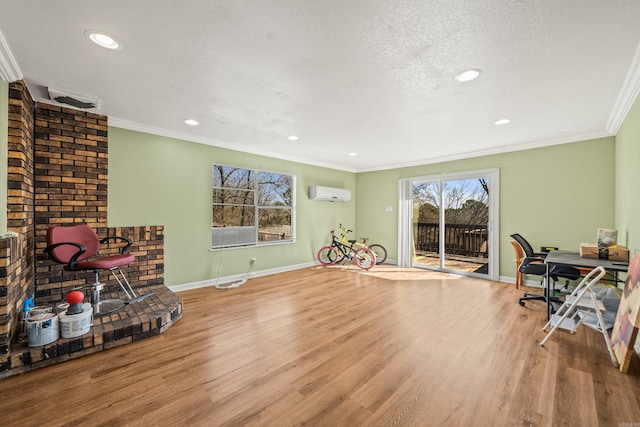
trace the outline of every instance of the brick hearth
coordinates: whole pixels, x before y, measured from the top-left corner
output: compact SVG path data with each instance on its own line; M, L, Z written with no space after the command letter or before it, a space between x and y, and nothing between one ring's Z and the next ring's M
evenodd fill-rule
M9 376L69 360L157 335L163 332L182 316L182 305L178 297L164 285L136 287L136 294L141 295L153 292L153 295L135 303L129 304L116 312L98 317L94 317L92 329L83 336L71 338L61 338L48 345L33 347L29 347L25 344L17 344L10 352L9 359L4 365L0 365L0 379ZM103 298L117 298L122 296L122 292L103 293Z

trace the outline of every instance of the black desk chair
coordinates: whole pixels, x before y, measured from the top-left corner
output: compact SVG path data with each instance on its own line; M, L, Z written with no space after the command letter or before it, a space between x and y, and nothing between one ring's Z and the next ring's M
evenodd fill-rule
M571 280L577 280L580 276L580 271L576 268L572 266L563 264L545 264L543 259L536 257L525 257L518 270L524 274L538 275L544 277L544 291L543 295L531 293L525 293L518 301L521 306L525 306L525 301L532 300L542 301L547 303L547 309L548 319L554 311L553 303L560 303L564 302L559 298L552 295L553 285L559 278L563 278Z
M533 248L525 238L519 234L515 233L510 236L522 247L526 257L535 257L544 259L547 254L545 253L536 253Z
M547 254L545 253L536 253L531 245L524 237L517 233L510 235L521 248L524 253L524 257L531 258L527 263L540 264L544 264L544 259ZM529 269L530 273L524 273L522 270L518 269L520 273L543 276L540 283L543 285L544 277L545 273L538 274L539 270L534 267ZM534 297L538 294L525 294L525 296L530 296L530 299L537 299Z

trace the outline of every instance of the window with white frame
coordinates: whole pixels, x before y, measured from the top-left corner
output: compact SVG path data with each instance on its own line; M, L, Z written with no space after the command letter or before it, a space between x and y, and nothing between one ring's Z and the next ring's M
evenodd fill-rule
M295 177L290 175L214 164L212 168L212 248L219 248L294 241L294 216Z

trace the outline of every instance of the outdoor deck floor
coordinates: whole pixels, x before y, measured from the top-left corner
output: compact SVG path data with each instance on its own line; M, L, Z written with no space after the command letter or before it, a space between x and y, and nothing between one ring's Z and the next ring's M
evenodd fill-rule
M456 256L452 256L445 259L445 267L449 269L469 272L473 272L487 263L487 259L484 258ZM422 254L414 257L414 263L422 265L437 267L439 266L439 261L438 254Z

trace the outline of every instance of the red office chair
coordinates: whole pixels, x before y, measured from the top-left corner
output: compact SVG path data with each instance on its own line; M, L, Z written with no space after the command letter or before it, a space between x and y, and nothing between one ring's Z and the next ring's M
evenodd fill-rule
M129 302L136 301L146 296L138 297L120 268L127 265L135 260L135 256L126 252L133 242L129 239L118 236L114 236L100 239L92 228L85 224L77 224L66 226L55 226L48 229L46 238L47 246L44 250L53 261L65 265L64 269L70 271L82 271L93 270L95 275L95 282L92 286L92 302L95 314L106 314L122 308L126 303L122 299L100 300L100 293L104 285L99 282L99 270L106 270L110 271L124 292ZM112 239L126 242L125 246L121 248L119 254L92 258L100 251L100 244Z

